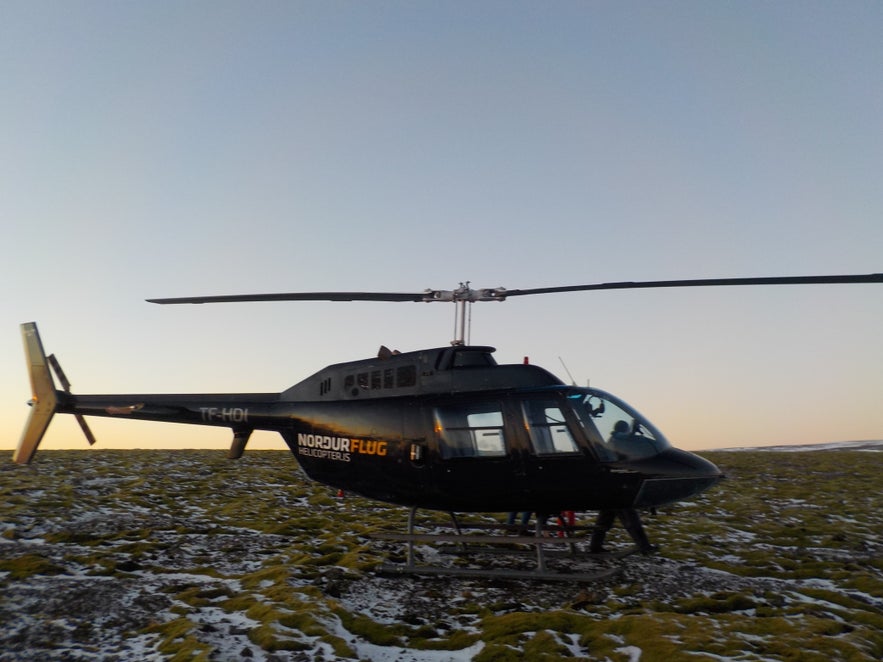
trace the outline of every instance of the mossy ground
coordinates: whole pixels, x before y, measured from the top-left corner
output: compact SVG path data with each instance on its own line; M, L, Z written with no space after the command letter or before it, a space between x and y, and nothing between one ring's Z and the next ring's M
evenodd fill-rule
M349 496L339 500L330 489L303 479L292 456L282 452L253 452L233 463L217 451L58 451L41 453L32 467L0 465L0 661L35 658L221 660L246 658L271 660L394 659L559 660L710 660L875 660L883 658L883 454L857 451L707 453L729 476L720 487L645 519L652 538L663 547L660 556L624 558L620 576L604 583L584 585L469 579L386 578L374 574L373 567L387 556L401 557L401 546L370 539L370 533L405 521L405 510ZM610 542L627 544L618 529Z

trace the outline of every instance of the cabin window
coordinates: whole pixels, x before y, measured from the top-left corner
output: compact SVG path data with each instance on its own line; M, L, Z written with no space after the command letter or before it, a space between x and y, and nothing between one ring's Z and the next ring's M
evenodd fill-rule
M453 367L457 368L462 367L485 367L495 365L495 362L488 352L466 351L459 351L454 354L453 361Z
M349 391L356 383L361 390L373 390L414 387L417 382L417 370L415 365L401 366L396 369L390 368L351 375L346 375L344 385Z
M532 400L523 402L523 409L526 427L528 431L534 453L541 455L578 452L578 448L566 423L564 415L558 404L553 400Z
M415 365L410 365L406 366L397 367L396 374L396 384L398 388L407 387L412 387L416 385L417 381L417 371Z
M444 459L462 457L500 457L506 454L503 424L503 414L499 404L486 404L454 405L436 408L436 429L439 434L441 454Z

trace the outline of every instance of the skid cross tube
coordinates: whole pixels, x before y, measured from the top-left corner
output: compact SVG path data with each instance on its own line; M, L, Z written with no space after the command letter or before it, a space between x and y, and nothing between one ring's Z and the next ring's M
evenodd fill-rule
M594 581L610 577L621 571L619 567L603 568L593 572L579 572L557 571L550 569L547 562L547 553L560 559L564 556L571 558L592 558L599 561L618 560L635 552L637 548L631 548L620 553L598 555L587 553L578 553L573 531L565 527L550 527L546 525L546 518L538 517L534 525L534 535L504 535L488 533L470 534L464 533L464 529L513 531L508 525L486 523L461 523L455 512L449 512L450 523L437 522L428 524L435 527L452 527L456 533L417 533L417 507L411 507L408 511L407 533L379 532L372 534L374 539L404 542L406 549L406 559L404 563L383 563L377 569L383 574L398 574L474 577L493 577L555 581ZM452 566L418 564L415 547L416 543L453 543L454 547L447 550L454 554L483 553L516 556L531 553L535 560L535 568L531 570L500 568L467 568ZM548 535L555 530L566 535ZM573 527L590 530L595 527ZM520 551L512 546L521 546Z

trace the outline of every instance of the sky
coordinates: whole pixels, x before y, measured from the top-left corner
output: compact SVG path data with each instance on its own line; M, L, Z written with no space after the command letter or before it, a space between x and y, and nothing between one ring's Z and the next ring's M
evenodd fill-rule
M77 393L279 392L331 363L372 357L381 344L404 351L447 345L455 333L453 304L316 302L157 306L146 298L259 292L346 291L410 292L471 286L519 289L612 281L883 272L883 4L876 2L617 2L157 1L147 2L0 0L0 449L14 449L27 416L30 393L18 324L36 320L47 351L56 354ZM471 306L470 342L495 346L499 363L530 361L563 377L614 392L651 419L676 446L690 450L883 438L883 284L589 292L522 297ZM228 447L227 429L92 419L99 448ZM72 417L57 415L42 444L45 449L87 447ZM275 434L256 433L248 448L285 448Z

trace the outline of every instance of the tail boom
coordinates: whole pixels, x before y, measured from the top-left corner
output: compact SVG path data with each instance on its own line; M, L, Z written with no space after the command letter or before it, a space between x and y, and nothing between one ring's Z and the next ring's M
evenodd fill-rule
M241 456L250 435L255 429L276 430L284 428L289 420L289 412L279 408L280 393L225 394L145 394L75 395L70 392L70 384L54 357L46 355L35 323L21 324L27 364L32 388L31 411L24 431L13 456L13 462L26 465L31 462L55 413L73 414L82 427L90 444L94 442L94 437L86 424L84 416L92 416L178 423L231 428L235 434L229 456L234 459ZM52 374L53 369L63 386L63 390L57 389Z

